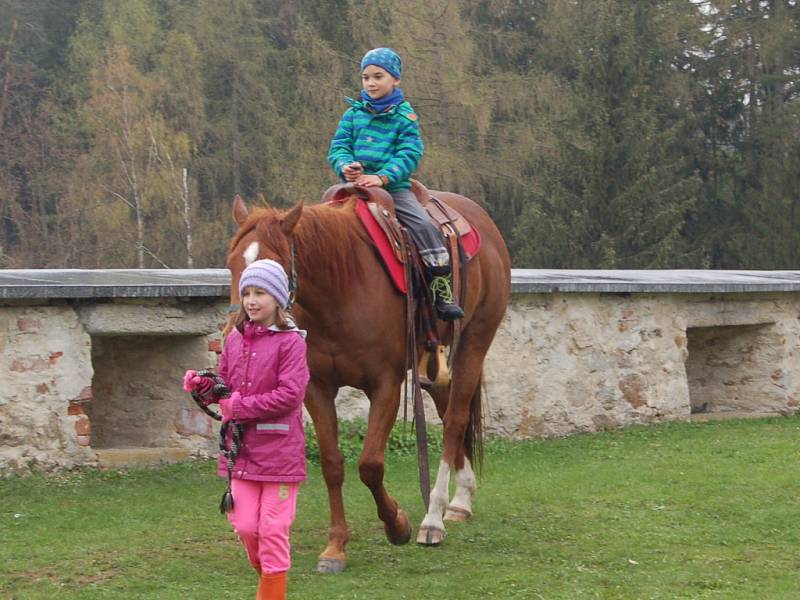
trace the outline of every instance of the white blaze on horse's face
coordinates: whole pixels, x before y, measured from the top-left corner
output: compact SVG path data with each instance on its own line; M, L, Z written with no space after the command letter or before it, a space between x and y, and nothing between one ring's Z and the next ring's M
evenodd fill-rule
M258 257L260 248L259 247L259 242L255 241L248 245L248 246L244 252L243 255L245 261L245 265L247 266L254 262Z

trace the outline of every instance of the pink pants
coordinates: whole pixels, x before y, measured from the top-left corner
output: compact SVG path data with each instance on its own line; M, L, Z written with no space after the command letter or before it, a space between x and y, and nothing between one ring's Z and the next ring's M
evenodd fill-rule
M266 482L232 479L232 492L234 500L234 510L228 514L228 518L246 550L249 561L259 572L273 574L288 571L291 564L289 535L291 526L295 517L297 496L299 483L286 483Z

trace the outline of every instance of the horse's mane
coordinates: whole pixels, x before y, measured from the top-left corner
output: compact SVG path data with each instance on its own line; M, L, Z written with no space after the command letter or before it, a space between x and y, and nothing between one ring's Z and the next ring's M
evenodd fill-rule
M327 275L338 288L363 278L363 270L355 255L360 247L370 242L355 214L352 198L341 205L320 204L305 206L293 233L296 246L298 273L302 276L317 278ZM254 209L231 241L229 254L244 237L255 230L259 240L277 252L288 263L288 248L276 247L274 240L283 234L279 232L281 221L288 212L267 207Z

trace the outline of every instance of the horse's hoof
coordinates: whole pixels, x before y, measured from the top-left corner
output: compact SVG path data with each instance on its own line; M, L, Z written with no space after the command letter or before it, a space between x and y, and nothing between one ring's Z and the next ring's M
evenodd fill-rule
M394 545L403 545L409 542L411 537L411 529L406 512L399 508L394 527L390 528L388 524L384 524L385 533L389 542Z
M452 521L457 522L463 522L469 519L472 515L471 511L466 509L450 505L448 508L444 516L444 520Z
M433 527L421 527L418 533L417 540L417 544L433 546L441 544L445 536L445 530Z
M342 559L329 558L325 557L320 557L317 566L317 572L322 573L334 574L342 572L345 569L346 561Z

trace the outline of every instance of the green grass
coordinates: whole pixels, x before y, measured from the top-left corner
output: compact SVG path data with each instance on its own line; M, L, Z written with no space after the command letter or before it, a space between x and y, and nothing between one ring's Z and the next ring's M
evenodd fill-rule
M347 571L336 576L316 574L314 565L327 537L327 499L319 469L311 464L309 482L302 487L293 540L293 568L290 574L290 597L299 599L504 598L578 599L583 598L644 599L715 598L770 599L797 598L800 593L800 479L798 471L800 417L768 420L662 425L525 443L493 441L487 445L486 466L474 504L475 515L469 523L449 525L445 543L438 548L392 547L385 540L370 494L359 481L354 462L348 465L346 500L351 533ZM193 598L252 598L257 580L225 519L215 509L223 488L209 461L126 472L84 472L0 479L0 598ZM387 464L387 484L418 527L422 515L415 460L402 446Z

